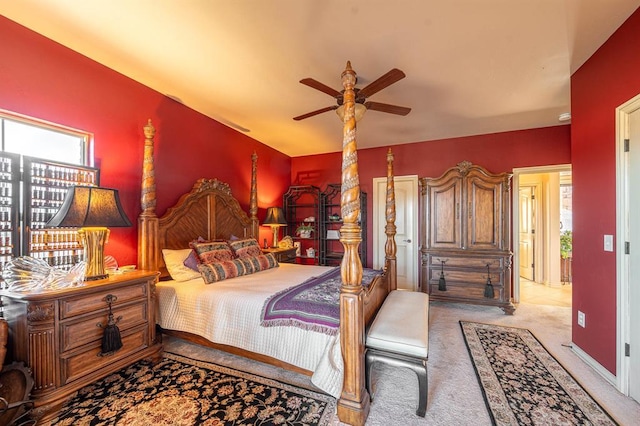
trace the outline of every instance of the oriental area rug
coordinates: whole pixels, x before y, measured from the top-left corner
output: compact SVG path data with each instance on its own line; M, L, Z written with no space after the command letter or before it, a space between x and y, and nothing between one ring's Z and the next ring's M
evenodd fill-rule
M460 321L463 333L493 424L498 425L613 425L617 424L604 410L551 355L529 330L525 329Z
M82 389L68 402L51 425L147 425L203 426L226 425L326 425L333 419L336 408L335 399L324 394L289 385L273 380L205 362L165 352L162 361L155 365L145 361L138 362Z

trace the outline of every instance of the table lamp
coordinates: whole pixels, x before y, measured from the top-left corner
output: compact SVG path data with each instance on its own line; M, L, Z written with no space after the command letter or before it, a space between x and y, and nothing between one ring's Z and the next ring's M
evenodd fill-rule
M104 267L104 246L108 240L109 231L108 227L127 227L132 225L123 210L120 202L118 190L108 188L81 186L73 186L67 191L63 204L57 213L47 223L46 227L73 227L80 228L78 232L84 251L84 258L87 265L85 277L85 281L101 279L108 277Z
M285 219L284 214L282 209L278 207L268 207L266 217L263 223L263 225L271 227L273 234L273 240L272 247L277 249L278 245L278 232L280 226L287 226L287 223Z

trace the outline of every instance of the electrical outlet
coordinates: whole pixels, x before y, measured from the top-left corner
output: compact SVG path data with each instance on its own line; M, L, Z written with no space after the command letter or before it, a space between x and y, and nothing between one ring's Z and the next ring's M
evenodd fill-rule
M578 325L584 328L586 327L586 316L584 312L578 311L577 318Z

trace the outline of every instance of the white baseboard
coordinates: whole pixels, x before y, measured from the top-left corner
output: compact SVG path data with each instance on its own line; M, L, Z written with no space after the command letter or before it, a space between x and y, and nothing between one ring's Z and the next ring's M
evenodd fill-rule
M572 341L571 348L575 354L598 373L614 386L614 388L618 389L618 384L617 377L606 369L599 363L583 350L574 343Z

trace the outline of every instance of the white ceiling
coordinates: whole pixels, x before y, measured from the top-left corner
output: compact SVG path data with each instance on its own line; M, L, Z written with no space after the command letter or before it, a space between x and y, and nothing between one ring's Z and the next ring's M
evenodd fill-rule
M298 82L309 76L337 90L342 90L340 75L350 59L361 88L393 68L403 69L407 77L371 96L368 100L413 108L406 117L369 110L358 124L358 147L372 147L557 125L559 113L570 112L570 77L640 4L639 0L215 0L0 0L1 14L232 127L246 131L249 136L293 157L342 150L342 125L333 111L296 122L292 118L336 103L332 97Z

